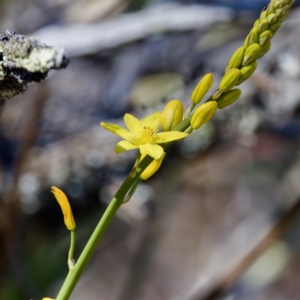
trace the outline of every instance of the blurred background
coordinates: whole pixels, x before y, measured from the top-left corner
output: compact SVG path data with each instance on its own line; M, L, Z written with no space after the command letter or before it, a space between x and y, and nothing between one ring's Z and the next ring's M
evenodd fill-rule
M59 187L68 195L77 225L76 258L84 246L111 198L131 168L135 157L134 151L115 156L113 149L119 139L99 126L100 121L123 124L123 114L129 112L140 118L162 108L170 99L179 99L188 107L191 93L202 75L212 71L217 86L230 56L241 44L267 1L261 0L178 1L174 0L15 0L1 2L1 33L9 28L21 34L35 36L48 45L66 47L72 60L66 70L52 71L44 82L29 84L27 92L8 101L0 120L0 300L39 299L46 296L55 297L68 271L66 262L70 236L65 228L61 211L50 191L52 185ZM296 1L294 8L274 38L270 52L260 60L256 73L241 86L243 93L239 101L226 109L217 111L213 121L169 149L162 169L148 181L142 183L129 203L123 205L103 239L70 299L141 300L199 300L218 299L277 300L300 299L300 211L298 203L300 194L300 158L299 154L300 120L299 80L300 76L300 1Z

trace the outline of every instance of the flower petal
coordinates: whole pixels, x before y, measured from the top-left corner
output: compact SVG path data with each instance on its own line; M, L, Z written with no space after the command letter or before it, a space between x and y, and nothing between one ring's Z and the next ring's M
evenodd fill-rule
M131 142L134 142L135 140L135 139L134 135L125 129L118 125L114 124L101 122L100 126L101 125L104 128L121 137L122 138Z
M140 150L141 153L145 153L157 160L161 158L164 152L163 148L161 146L154 144L144 144L139 146Z
M159 133L156 134L158 138L157 143L159 144L173 141L185 138L188 134L183 132L175 131L171 131L167 132L163 132Z
M136 136L140 130L140 121L132 115L127 113L126 113L124 117L124 121L126 125L130 132Z
M148 126L153 129L157 129L160 122L161 114L161 112L159 111L156 112L140 120L140 125L141 127Z
M115 149L116 154L117 154L127 151L138 148L138 147L131 143L131 142L124 140L120 141L120 142L116 144Z

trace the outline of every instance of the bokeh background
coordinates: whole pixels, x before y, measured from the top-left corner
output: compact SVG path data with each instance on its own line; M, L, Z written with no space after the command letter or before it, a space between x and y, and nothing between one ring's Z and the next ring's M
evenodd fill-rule
M99 122L106 121L120 124L125 111L140 117L162 109L168 100L180 98L187 107L193 89L203 74L213 72L217 86L229 57L243 42L254 21L268 1L260 0L179 1L165 0L25 0L21 1L1 1L1 33L9 28L21 34L37 37L49 45L66 47L72 60L66 70L52 71L44 82L29 84L27 92L14 98L8 102L0 120L0 300L40 299L45 296L55 297L68 271L66 262L69 240L60 209L50 191L52 185L62 188L69 197L77 224L76 258L84 246L107 205L134 162L134 151L115 156L113 148L118 138L100 127ZM70 299L141 300L206 300L210 299L285 300L300 300L300 215L299 211L300 181L299 139L300 135L300 11L297 0L294 8L276 35L270 52L260 61L256 73L241 86L243 94L238 102L223 110L218 110L213 120L185 140L173 145L169 150L161 170L149 180L142 183L129 203L123 205L103 239Z

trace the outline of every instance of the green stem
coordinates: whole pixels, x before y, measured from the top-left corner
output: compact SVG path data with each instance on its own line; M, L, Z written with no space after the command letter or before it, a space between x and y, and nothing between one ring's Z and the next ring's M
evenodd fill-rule
M122 204L123 200L126 195L136 183L139 179L140 174L145 170L148 165L152 162L153 158L147 155L141 162L135 177L128 176L123 183L110 203L103 215L89 240L74 267L70 269L68 274L55 300L68 300L87 264L92 256L98 244L117 211Z
M68 257L68 263L69 269L72 269L74 266L74 261L73 259L75 247L76 237L75 233L75 229L70 231L71 235L70 242L70 247Z

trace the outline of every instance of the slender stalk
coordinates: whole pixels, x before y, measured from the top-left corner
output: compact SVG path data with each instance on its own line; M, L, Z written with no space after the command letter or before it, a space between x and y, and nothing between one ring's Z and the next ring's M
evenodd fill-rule
M55 300L67 300L70 296L74 289L79 279L87 264L91 258L98 244L105 232L108 226L119 208L123 203L124 198L136 183L139 179L140 175L153 160L150 156L146 156L140 164L138 169L134 178L129 176L127 177L110 203L102 217L85 247L80 256L74 267L70 269L68 274Z
M75 268L74 267L74 258L73 260L75 245L76 239L75 230L71 230L70 232L71 234L70 243L70 247L68 257L68 263L69 269Z

